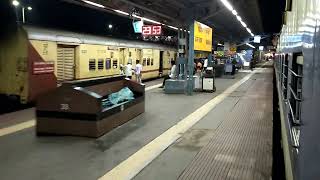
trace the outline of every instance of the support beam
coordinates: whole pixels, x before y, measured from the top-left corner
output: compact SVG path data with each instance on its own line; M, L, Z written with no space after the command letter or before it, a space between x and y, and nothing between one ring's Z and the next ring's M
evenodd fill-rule
M187 95L192 95L193 91L193 80L194 62L194 24L193 20L190 24L189 29L190 33L189 36L189 42L188 63L188 74L189 78L187 80Z
M226 8L221 8L223 9L219 9L218 11L213 12L213 13L206 16L200 19L202 20L199 21L204 21L208 19L216 16L219 15L219 14L224 12L225 10L226 12Z
M122 2L130 5L141 9L149 12L162 17L167 18L165 19L169 19L173 21L177 20L175 19L174 18L164 14L151 9L138 4L130 1L128 0L118 0Z

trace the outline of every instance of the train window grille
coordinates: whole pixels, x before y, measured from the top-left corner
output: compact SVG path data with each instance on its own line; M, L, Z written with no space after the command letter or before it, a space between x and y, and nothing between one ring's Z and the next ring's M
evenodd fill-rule
M147 58L147 66L150 66L150 58Z
M281 76L282 78L281 77L282 87L282 91L283 99L286 100L287 100L288 84L288 74L289 70L288 65L288 55L285 55L285 56L282 61Z
M118 61L116 59L112 61L113 64L112 65L115 70L118 66Z
M98 62L98 70L103 70L104 68L103 59L99 59Z
M106 65L106 69L111 69L111 59L107 58L106 60L105 67Z
M92 71L96 70L96 60L94 59L89 59L89 70Z
M303 57L301 56L295 56L295 57L292 62L292 66L289 70L291 76L291 80L288 87L289 91L288 109L289 107L288 114L288 118L292 127L291 128L291 133L293 145L295 147L299 147L300 126L301 124L301 116L302 96L302 91L303 71L303 64L298 62L301 58L303 62Z
M283 60L283 55L280 55L276 65L278 70L278 74L280 82L281 87L282 85L282 76L283 70L282 66Z
M143 58L143 66L146 66L146 58Z

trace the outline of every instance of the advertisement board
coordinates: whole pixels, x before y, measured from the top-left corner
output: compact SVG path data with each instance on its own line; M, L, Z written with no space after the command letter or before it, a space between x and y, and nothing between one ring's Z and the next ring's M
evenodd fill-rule
M207 51L211 52L212 50L212 28L211 28L208 26L199 22L195 21L194 24L194 50L201 51Z

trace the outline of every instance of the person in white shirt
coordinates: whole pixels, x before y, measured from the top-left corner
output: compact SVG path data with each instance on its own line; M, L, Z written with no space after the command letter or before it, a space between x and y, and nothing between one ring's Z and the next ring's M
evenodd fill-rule
M142 74L141 76L142 69L142 65L141 65L139 60L136 60L135 73L136 81L139 83L143 82L141 80Z
M132 79L132 69L133 71L131 63L129 61L125 67L125 74L126 78Z
M169 74L170 75L165 76L163 82L162 86L161 87L162 89L165 85L165 81L168 79L175 79L177 75L176 74L176 68L175 61L172 60L171 62L171 66L172 66L170 71Z

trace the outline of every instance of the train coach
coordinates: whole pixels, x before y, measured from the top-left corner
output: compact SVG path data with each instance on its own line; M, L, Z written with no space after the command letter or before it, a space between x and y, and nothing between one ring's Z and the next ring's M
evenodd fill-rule
M143 66L142 79L149 79L168 74L170 67L170 61L176 60L176 49L171 47L152 43L111 38L107 37L102 37L85 34L27 26L19 28L2 42L1 40L0 57L0 74L1 78L0 85L0 94L12 97L19 99L21 103L33 102L39 94L43 93L55 88L62 82L83 79L89 79L107 76L114 76L120 74L120 66L131 62L134 68L137 59Z

